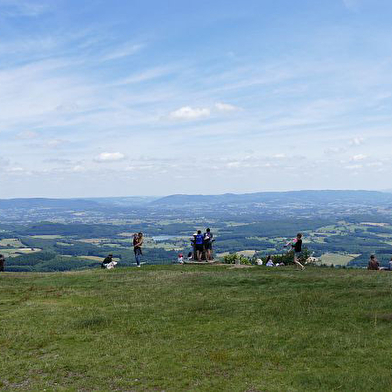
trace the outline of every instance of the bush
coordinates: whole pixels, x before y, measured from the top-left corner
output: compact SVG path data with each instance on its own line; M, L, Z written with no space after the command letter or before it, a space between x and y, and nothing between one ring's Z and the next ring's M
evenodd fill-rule
M230 254L223 257L223 262L227 264L234 264L251 265L255 264L255 261L252 260L254 259L250 259L242 255L238 255L237 253L232 253L234 254Z

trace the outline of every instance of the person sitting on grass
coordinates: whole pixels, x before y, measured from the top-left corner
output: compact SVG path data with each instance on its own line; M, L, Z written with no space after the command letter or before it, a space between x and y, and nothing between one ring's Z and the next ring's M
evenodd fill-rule
M267 267L271 267L275 266L274 261L273 263L272 256L270 255L268 255L266 261L266 265Z
M113 255L111 254L109 254L103 261L101 265L101 268L107 269L111 269L115 267L117 264L117 262L113 260Z
M302 234L300 233L298 233L295 240L292 244L291 246L294 252L294 264L298 266L303 270L306 268L299 262L299 260L300 256L301 258L302 246Z
M376 255L371 255L370 258L367 269L370 270L379 270L380 268L379 263L375 256Z

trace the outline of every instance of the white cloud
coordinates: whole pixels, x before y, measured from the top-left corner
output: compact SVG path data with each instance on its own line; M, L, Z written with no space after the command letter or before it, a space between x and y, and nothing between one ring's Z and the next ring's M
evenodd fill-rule
M46 142L46 147L52 148L56 148L62 145L67 143L67 141L60 139L52 139Z
M332 147L328 148L323 152L327 155L335 154L339 154L343 153L347 151L347 149L343 147Z
M358 155L354 155L351 159L353 161L359 161L363 160L367 158L367 155L361 154L356 154Z
M23 0L0 0L0 6L2 13L2 15L10 17L25 16L34 17L38 16L42 14L48 10L48 6L44 4L37 2L31 2Z
M230 112L239 110L240 108L230 104L224 103L217 103L216 102L215 107L218 111L225 112Z
M97 162L113 162L120 161L124 159L125 159L125 155L119 152L106 152L99 154L99 156L94 160Z
M209 108L193 108L189 106L186 106L170 113L170 118L177 120L194 120L210 116L211 112Z
M175 70L174 68L166 67L156 67L158 68L148 69L142 72L132 75L129 76L114 83L113 85L117 86L118 85L123 85L139 83L153 80L167 75L171 73Z
M354 165L347 165L345 168L349 170L357 170L362 168L362 165L358 164Z
M233 162L229 162L226 164L227 168L238 168L242 166L242 163L238 161L231 161Z
M85 167L84 167L80 165L77 165L73 167L72 170L74 172L81 172L85 171Z
M112 51L103 56L102 59L103 61L114 60L133 55L141 50L144 46L143 44L129 44L129 43L123 45Z
M361 137L356 137L352 139L349 144L352 146L358 146L363 144L364 143L364 139Z
M8 168L7 171L7 172L14 173L21 173L25 171L22 167L10 167L12 168Z

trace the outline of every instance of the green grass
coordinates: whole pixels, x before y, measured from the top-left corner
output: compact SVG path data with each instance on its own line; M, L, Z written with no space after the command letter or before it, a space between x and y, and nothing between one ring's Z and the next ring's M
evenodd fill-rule
M336 265L345 266L351 261L355 258L359 256L359 255L340 254L336 253L326 253L322 255L320 259L322 264L331 265Z
M21 254L27 254L36 253L42 251L42 249L40 248L3 248L5 249L0 249L0 253L4 255L6 258L9 257L16 257Z
M33 237L31 238L40 239L48 239L46 240L54 239L58 239L65 238L65 236L61 235L34 235L30 237Z
M15 238L12 238L8 239L1 239L0 242L0 247L6 247L8 246L16 248L17 247L22 247L24 246L19 239Z
M261 267L235 268L228 266L151 266L139 269L133 268L45 274L19 273L0 273L0 390L67 391L332 391L390 391L392 375L390 360L392 353L392 274L385 272L370 272L363 270L340 270L328 268L308 268L302 272L289 267L270 269Z

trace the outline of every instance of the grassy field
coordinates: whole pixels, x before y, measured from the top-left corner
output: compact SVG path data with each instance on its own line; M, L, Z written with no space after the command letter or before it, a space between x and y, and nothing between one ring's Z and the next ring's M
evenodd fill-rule
M24 246L19 239L15 238L11 238L9 239L1 239L0 242L0 247L8 247L6 246L15 247L22 247Z
M0 254L3 254L6 258L9 257L15 257L21 254L27 254L34 253L42 251L42 249L40 248L2 248L4 249L0 249Z
M390 391L392 387L392 369L390 359L392 355L392 273L308 267L303 273L290 267L271 269L261 267L239 268L228 266L152 266L139 269L130 268L61 273L0 273L0 390L67 391L374 391Z
M351 261L355 258L359 256L358 254L350 255L344 254L330 253L326 253L322 255L320 259L322 264L331 265L336 265L345 266Z

